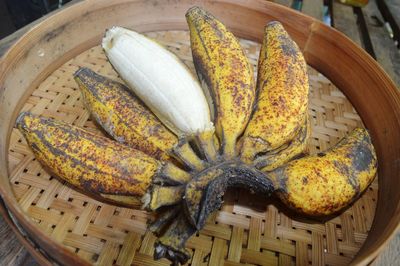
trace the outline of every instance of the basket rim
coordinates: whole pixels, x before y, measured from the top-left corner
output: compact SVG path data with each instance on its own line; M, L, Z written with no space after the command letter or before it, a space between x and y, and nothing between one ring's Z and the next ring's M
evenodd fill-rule
M196 3L199 5L212 7L213 2L226 3L237 6L241 8L254 9L264 13L271 10L278 10L285 13L289 16L294 16L304 21L309 26L308 30L310 33L303 50L307 61L311 60L310 65L315 67L308 51L309 40L311 35L316 34L318 30L330 32L342 41L347 43L348 47L355 53L361 56L363 61L374 67L382 79L392 91L384 93L389 93L388 97L392 97L392 101L400 103L400 93L397 91L394 83L377 62L349 38L340 32L323 24L323 23L313 18L291 9L272 2L265 2L261 0L252 0L253 7L245 0L234 1L233 0L219 1L208 1ZM67 7L43 20L33 27L16 41L7 51L0 60L0 85L2 85L9 70L15 62L13 55L23 50L26 44L32 36L37 36L44 34L49 25L67 16L75 19L82 11L93 7L94 1L82 1ZM16 218L20 223L23 229L33 236L40 240L37 243L42 244L47 241L51 241L51 250L48 251L49 254L62 254L79 265L85 265L88 263L68 250L62 245L53 241L39 229L19 207L13 204L12 194L0 186L0 195L3 199L6 207ZM390 235L371 253L358 263L364 264L368 264L385 248L387 244L396 234L400 228L400 224L397 224L396 228L391 229ZM102 1L93 8L91 12L95 12L107 5L107 1ZM139 0L130 1L124 0L120 0L112 4L115 5L131 2L146 2ZM7 136L7 144L2 148L6 155L8 153L9 136ZM254 36L240 36L242 37L254 40ZM5 169L0 175L6 174L8 177L8 169ZM330 78L330 74L323 71L319 71ZM182 25L178 24L176 28L181 29ZM173 27L169 30L176 30Z

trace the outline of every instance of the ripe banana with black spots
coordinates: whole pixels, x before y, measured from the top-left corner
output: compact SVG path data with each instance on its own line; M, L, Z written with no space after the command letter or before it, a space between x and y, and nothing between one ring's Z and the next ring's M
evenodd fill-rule
M147 108L143 104L125 85L100 75L87 68L80 68L74 75L75 81L77 82L82 93L85 105L98 124L111 136L117 141L128 145L136 149L140 150L157 159L164 160L169 160L172 154L185 164L194 169L200 170L204 167L204 163L193 151L187 142L180 140L160 122L158 118Z
M125 85L100 75L87 68L80 68L74 75L75 81L77 82L82 93L85 105L98 124L111 136L117 141L128 145L134 148L142 151L155 158L163 160L167 160L171 157L167 154L178 142L178 137L164 127L160 121L144 106L141 101L134 96Z
M191 45L193 60L199 79L206 82L208 89L206 92L210 105L214 110L214 121L216 128L216 132L220 140L222 148L222 153L225 159L231 159L235 157L236 153L236 146L238 137L242 134L249 120L255 96L255 84L252 69L243 50L235 36L219 21L212 15L206 11L198 7L193 7L186 13L186 17L189 27Z
M113 27L107 31L103 39L102 44L104 50L110 62L128 86L156 115L163 123L177 135L189 138L196 137L199 141L204 153L209 161L216 160L216 153L214 145L209 145L213 138L214 126L210 119L210 113L208 105L200 85L187 68L176 56L154 41L136 32L119 27Z
M307 119L309 86L308 81L307 66L303 56L297 45L290 37L283 27L279 22L274 21L269 23L266 27L258 65L258 72L257 89L258 97L254 112L243 136L243 145L241 151L241 160L248 163L252 162L260 154L267 154L279 148L294 139Z
M142 205L142 198L150 188L154 180L164 183L186 183L189 178L188 174L170 163L163 164L142 152L118 143L107 138L96 135L81 128L76 127L63 122L34 115L28 112L22 112L17 119L17 127L24 136L39 162L48 168L58 177L81 190L94 194L106 200L136 207Z
M312 216L330 215L342 209L347 206L359 196L368 186L373 180L377 172L377 158L369 135L366 129L357 128L353 131L330 150L311 156L292 161L268 175L273 182L278 195L288 206L299 212Z

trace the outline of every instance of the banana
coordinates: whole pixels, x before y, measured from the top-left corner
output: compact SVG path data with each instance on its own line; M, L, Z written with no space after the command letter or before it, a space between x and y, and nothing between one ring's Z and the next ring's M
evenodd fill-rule
M126 86L120 83L99 75L87 68L80 68L74 75L75 80L78 84L84 99L85 105L95 119L109 135L119 142L126 144L136 149L140 150L157 159L164 160L170 160L171 155L186 165L193 169L200 170L204 168L204 163L194 152L188 143L184 140L180 140L161 123L142 103Z
M258 65L258 72L257 85L258 99L254 112L243 136L243 145L241 151L241 160L248 163L252 162L258 154L266 154L275 150L291 141L299 131L304 124L307 116L308 104L308 96L309 88L306 63L302 54L296 43L292 40L281 24L275 21L269 23L266 27Z
M193 7L186 12L186 17L189 27L190 33L190 37L193 60L199 79L205 82L210 90L207 93L210 106L213 106L214 110L216 131L222 146L222 153L226 159L232 159L236 154L236 143L238 138L243 132L249 120L255 96L255 84L252 69L243 50L235 37L225 26L209 13L198 7Z
M153 157L162 160L166 160L170 159L168 152L171 151L178 142L178 138L172 133L143 105L141 101L134 96L124 85L100 75L87 68L80 68L74 75L75 81L77 82L82 93L85 105L95 119L107 133L120 143L126 144L136 149L140 150Z
M188 181L182 170L169 163L163 164L140 151L128 147L103 137L98 136L83 129L58 121L37 116L27 112L22 112L17 119L17 127L25 137L39 162L51 170L55 175L81 190L94 194L106 200L140 207L142 198L150 188L153 179L170 180L176 183L183 183Z
M307 215L314 216L330 215L339 211L358 198L373 180L377 172L377 158L368 132L364 129L359 128L354 130L347 137L343 139L335 146L326 152L292 161L283 167L278 169L269 175L274 184L280 198L289 206L299 212Z
M184 64L173 54L160 45L146 37L136 32L119 27L113 27L107 31L102 42L102 46L110 62L127 84L130 89L151 109L162 122L178 136L184 136L189 138L198 136L207 158L211 161L216 159L216 154L215 147L208 144L210 140L209 136L210 132L214 132L214 126L210 119L210 113L208 105L203 92L199 84ZM206 140L203 141L202 135Z

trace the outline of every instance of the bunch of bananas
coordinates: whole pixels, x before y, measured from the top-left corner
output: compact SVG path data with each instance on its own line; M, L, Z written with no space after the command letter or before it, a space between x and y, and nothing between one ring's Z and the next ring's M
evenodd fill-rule
M257 81L254 80L251 67L235 36L217 19L200 7L193 7L187 13L193 59L200 84L174 55L155 42L138 33L119 27L108 29L101 43L106 55L127 86L97 74L86 68L79 69L74 76L82 93L86 107L94 119L115 141L63 122L36 116L27 112L21 113L17 120L17 126L27 140L37 159L57 176L79 189L112 203L132 207L141 207L157 213L157 218L149 227L158 237L154 255L156 259L167 257L175 265L186 262L190 257L185 248L186 240L203 227L209 215L221 206L223 194L228 187L238 186L266 196L276 195L289 207L308 216L329 215L338 212L357 198L371 183L377 171L377 159L369 134L365 129L356 129L327 152L306 156L307 142L310 136L310 125L307 112L309 87L305 61L298 47L279 22L270 22L266 27L259 60Z

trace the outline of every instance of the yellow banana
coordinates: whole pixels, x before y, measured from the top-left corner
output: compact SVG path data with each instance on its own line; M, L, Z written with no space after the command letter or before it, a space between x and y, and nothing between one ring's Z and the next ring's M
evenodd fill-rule
M259 59L257 87L258 98L255 110L243 136L243 144L241 152L242 161L249 163L259 154L265 154L272 151L289 142L293 139L305 122L308 108L308 96L309 88L307 72L307 66L303 56L297 45L290 37L283 27L279 22L274 21L268 24L265 29L265 33Z
M252 69L243 50L235 37L225 26L209 13L198 7L193 7L186 12L186 17L189 27L190 33L190 37L193 60L199 79L204 80L209 89L208 97L209 103L214 109L216 132L221 141L223 155L229 159L234 157L236 153L236 143L238 138L243 132L247 124L250 117L255 95L255 87Z
M135 206L141 205L141 199L149 189L153 179L160 180L164 183L187 183L188 178L183 171L169 163L164 165L140 151L128 147L103 137L95 135L85 130L63 122L36 116L27 112L20 114L17 120L17 126L26 139L37 159L57 176L78 188L101 197L107 200Z
M297 211L312 216L330 215L342 209L357 198L368 186L375 177L377 170L377 158L368 132L364 129L359 128L355 130L331 149L326 152L292 161L283 167L276 170L275 173L270 175L281 199L288 205Z
M110 136L119 142L126 144L136 149L140 150L157 159L164 160L169 160L172 153L187 165L195 169L202 169L205 165L192 150L187 142L183 141L178 142L178 138L164 126L152 112L146 108L140 100L122 84L97 74L88 68L80 68L75 74L75 80L78 84L83 96L85 104L94 118Z
M178 142L178 138L161 124L157 118L122 84L97 74L88 68L81 68L74 74L75 80L78 84L84 99L85 105L95 119L109 135L119 142L140 150L155 158L165 160L169 158L168 153Z

